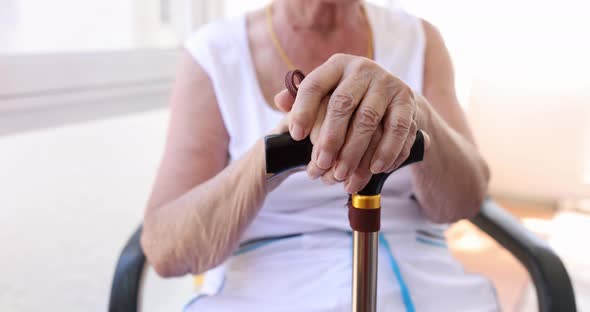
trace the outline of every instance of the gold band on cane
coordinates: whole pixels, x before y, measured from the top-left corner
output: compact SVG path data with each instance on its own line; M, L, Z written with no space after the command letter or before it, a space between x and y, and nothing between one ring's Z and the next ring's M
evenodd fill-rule
M363 209L376 209L380 208L381 204L380 202L381 196L379 195L363 195L353 194L352 197L352 205L354 208Z

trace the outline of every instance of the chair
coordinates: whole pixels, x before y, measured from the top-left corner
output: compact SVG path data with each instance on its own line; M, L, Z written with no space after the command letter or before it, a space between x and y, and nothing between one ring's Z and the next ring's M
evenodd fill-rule
M479 214L470 221L490 236L515 256L522 263L529 273L535 286L537 296L539 311L544 312L576 312L575 294L569 276L561 260L545 242L530 232L500 206L491 199L486 199ZM145 256L140 245L141 227L140 225L128 241L120 255L115 271L110 295L109 312L138 312L138 300L141 294L141 286L145 263Z

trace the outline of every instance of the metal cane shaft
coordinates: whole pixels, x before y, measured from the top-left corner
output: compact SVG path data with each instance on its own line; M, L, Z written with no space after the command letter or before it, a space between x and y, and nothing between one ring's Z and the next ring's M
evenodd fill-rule
M365 232L353 231L353 269L352 292L352 312L372 312L376 311L377 286L378 236L378 232Z
M380 213L381 207L380 194L386 179L393 172L374 174L367 185L360 191L350 196L348 213L350 225L353 232L353 271L352 294L352 312L376 312L377 283L378 235L380 227ZM294 141L288 133L277 135L265 136L266 164L266 170L268 178L290 169L307 165L310 161L313 147L309 137L301 141ZM419 129L408 157L397 169L422 160L424 155L424 135ZM286 88L294 98L297 94L298 86L296 80L302 81L305 75L300 71L296 70L288 73L285 79Z

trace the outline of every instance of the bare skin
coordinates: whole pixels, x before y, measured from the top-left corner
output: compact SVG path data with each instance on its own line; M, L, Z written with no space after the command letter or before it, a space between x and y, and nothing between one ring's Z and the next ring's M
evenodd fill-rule
M343 53L361 56L366 56L367 52L369 30L366 19L361 10L361 4L357 1L349 1L338 4L334 4L329 1L275 1L273 8L273 25L281 45L295 66L307 74L327 60L335 53ZM270 40L267 26L265 9L250 13L248 17L248 31L250 46L260 85L267 102L275 108L273 100L274 96L284 88L283 80L276 77L282 78L289 69L284 61L280 58ZM302 11L304 7L308 9Z
M390 170L403 160L404 151L413 140L412 129L422 128L430 138L428 152L424 161L412 168L412 179L425 216L435 222L450 222L476 214L486 193L489 173L475 146L471 132L455 95L452 65L441 36L435 28L424 22L427 44L423 96L414 95L405 84L369 60L365 58L368 29L358 1L302 0L274 1L274 23L277 34L294 63L308 73L309 83L300 87L303 95L295 104L279 84L287 69L275 50L266 30L263 10L248 15L248 36L260 85L268 102L274 97L276 108L289 113L272 133L290 131L295 138L311 133L316 146L314 158L308 167L308 173L313 177L321 176L328 183L343 182L347 190L361 189L377 158L387 163L381 170ZM261 139L240 159L227 166L229 135L224 127L210 80L200 66L187 53L176 81L171 102L171 118L166 148L157 179L145 213L142 246L151 265L161 276L179 276L187 273L198 274L223 262L237 246L240 237L262 206L265 197L280 181L267 182L265 178L263 145ZM389 94L389 101L358 101L348 115L341 114L336 118L333 110L344 96L326 98L325 90L338 87L333 75L346 76L353 73L362 76L368 73L380 78L375 88L357 91L375 94ZM378 121L367 130L355 122L354 114L364 105L373 105ZM317 153L325 148L337 155L330 166L318 166ZM346 135L346 131L328 131L349 125L361 133L361 137ZM387 117L391 110L396 111L395 118L406 118L406 126L393 126L393 117ZM344 176L335 173L347 162L350 173ZM358 148L359 137L371 142ZM293 125L301 127L304 133L294 133ZM301 45L305 37L305 42L317 42L317 45ZM340 40L344 33L348 33L347 40ZM361 81L358 85L367 86L371 83ZM353 142L357 148L347 149ZM345 53L331 58L336 52ZM381 138L394 138L383 142Z

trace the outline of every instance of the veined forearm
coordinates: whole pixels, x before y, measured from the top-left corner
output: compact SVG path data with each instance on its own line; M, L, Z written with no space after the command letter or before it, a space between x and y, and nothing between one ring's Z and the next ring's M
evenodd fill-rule
M456 221L462 218L470 217L477 213L487 192L489 173L487 166L474 145L458 132L451 128L423 97L417 97L420 118L418 122L420 127L430 136L430 145L423 162L414 165L412 170L414 183L417 195L426 217L435 222L443 223Z
M213 178L197 186L179 198L146 214L142 244L150 262L162 276L176 276L188 273L198 274L219 264L229 256L238 243L240 237L256 215L263 203L267 192L262 141L258 141L245 156L230 165Z

